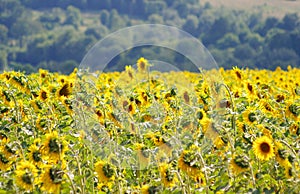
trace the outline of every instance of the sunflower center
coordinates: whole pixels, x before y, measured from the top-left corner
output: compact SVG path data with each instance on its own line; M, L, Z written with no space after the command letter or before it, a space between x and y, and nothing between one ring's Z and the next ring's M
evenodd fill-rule
M27 171L26 173L22 175L22 181L27 184L31 184L30 185L33 183L32 178L32 177Z
M241 79L242 77L240 72L238 71L235 72L235 73L238 78Z
M47 92L43 91L42 90L41 96L43 100L45 100L49 97L47 97Z
M112 177L114 173L114 169L108 164L105 164L102 169L104 173L104 174L107 178L111 178Z
M59 96L64 96L68 97L71 93L69 88L69 84L65 84L59 91Z
M260 147L261 151L265 153L269 153L271 148L269 144L264 142L260 145Z
M253 86L249 83L248 82L247 87L249 91L249 92L253 92Z
M9 161L1 152L0 154L0 160L3 164L7 164Z
M202 119L204 116L202 112L203 111L199 111L198 113L197 111L197 117L199 120L203 120Z
M62 148L62 144L61 147L58 143L56 138L53 139L52 138L49 142L49 144L50 152L52 152L59 153Z
M58 184L62 182L62 178L63 174L61 170L57 168L51 168L49 172L50 178L55 184Z
M173 181L174 177L174 174L168 169L167 168L165 175L166 180L169 182Z
M42 161L41 160L41 153L39 151L35 151L35 153L34 151L32 155L34 160L36 162Z
M248 118L250 122L254 122L256 120L255 115L255 113L250 113L248 116Z

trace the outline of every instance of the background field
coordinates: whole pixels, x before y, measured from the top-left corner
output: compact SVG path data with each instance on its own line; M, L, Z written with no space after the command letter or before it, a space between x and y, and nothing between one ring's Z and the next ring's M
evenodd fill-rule
M226 0L202 0L201 3L204 4L208 2L214 7L223 7L231 9L237 9L244 10L252 12L256 12L263 11L264 16L269 16L282 17L287 13L299 12L300 8L300 1L294 0L258 0Z

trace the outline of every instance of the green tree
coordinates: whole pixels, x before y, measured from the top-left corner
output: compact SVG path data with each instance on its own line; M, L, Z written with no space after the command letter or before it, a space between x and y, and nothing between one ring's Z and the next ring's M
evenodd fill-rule
M125 19L126 18L123 18L119 15L117 10L113 9L110 14L109 21L110 21L109 24L109 29L113 31L114 31L118 29L122 28L126 26Z
M5 25L1 25L0 23L0 43L6 43L8 37L7 36L8 34L8 30L6 26Z
M182 27L183 29L184 30L190 33L195 36L198 36L199 35L198 28L198 18L196 16L192 15L188 15L186 21Z
M240 60L246 60L254 58L256 53L255 54L255 50L248 45L250 44L241 44L243 45L239 45L235 48L234 53L234 57Z
M292 31L294 29L299 26L300 23L298 14L296 13L289 13L285 15L280 25L278 26L281 28L288 31Z
M21 4L19 0L1 0L0 3L0 23L5 25L9 30L11 26L11 25L15 23L17 19L19 19L24 12L25 10L23 6Z
M3 71L7 69L7 62L8 64L7 57L7 52L3 50L0 50L0 71Z
M158 24L163 24L164 22L162 16L158 14L153 14L148 17L148 21L151 23Z
M222 37L229 32L232 32L232 27L228 17L223 16L219 18L213 23L213 24L208 33L207 32L203 39L204 43L208 45L209 44L214 44Z
M72 6L68 6L67 11L66 17L65 24L69 24L74 26L77 30L78 28L82 23L82 19L80 10Z
M110 22L110 13L106 10L101 10L100 15L100 21L103 25L108 26Z
M240 42L238 36L232 33L227 33L224 37L218 40L216 46L221 49L231 48L235 47L240 44Z

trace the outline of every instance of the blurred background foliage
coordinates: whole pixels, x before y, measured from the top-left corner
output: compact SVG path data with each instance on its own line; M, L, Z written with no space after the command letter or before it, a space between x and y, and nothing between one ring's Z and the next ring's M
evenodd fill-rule
M0 0L0 70L8 69L24 71L30 73L42 68L63 73L68 73L78 66L84 56L95 43L110 33L124 27L140 24L155 23L175 26L188 32L200 40L210 51L218 64L226 69L234 66L254 68L262 68L275 69L278 65L285 69L288 65L300 67L300 19L297 13L286 13L283 17L269 16L263 16L264 11L236 10L214 7L209 3L201 3L197 0L81 0ZM114 70L122 70L126 64L132 64L141 56L152 59L159 58L174 64L184 64L189 62L178 53L161 48L145 47L127 51L116 57L109 65Z

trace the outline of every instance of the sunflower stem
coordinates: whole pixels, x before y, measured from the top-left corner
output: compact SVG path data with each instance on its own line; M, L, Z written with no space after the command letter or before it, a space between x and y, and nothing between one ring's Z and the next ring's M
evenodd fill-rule
M231 104L231 108L233 112L232 117L232 121L231 119L232 123L231 122L232 126L232 127L234 131L234 143L235 145L236 137L236 132L235 117L235 108L231 92L229 88L226 84L222 83L221 86L224 86L228 93L230 98Z

